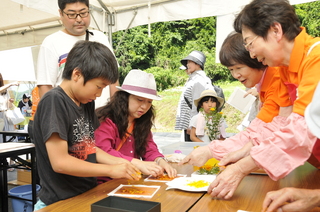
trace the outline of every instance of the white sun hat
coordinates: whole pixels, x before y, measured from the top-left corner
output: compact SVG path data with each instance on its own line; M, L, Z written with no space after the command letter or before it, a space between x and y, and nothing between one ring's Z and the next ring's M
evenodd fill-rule
M219 109L223 106L224 102L224 99L218 96L216 92L213 90L204 90L200 95L200 97L199 98L194 100L194 103L197 107L198 105L198 104L203 97L209 96L217 98L218 102L219 100L220 105L218 109Z
M320 138L320 84L319 82L316 88L311 102L307 107L305 111L305 119L308 127L313 134L319 138Z
M157 94L156 84L155 79L153 74L142 71L137 69L134 69L129 72L125 78L121 87L117 86L116 87L120 90L127 92L131 94L149 99L157 100L161 100L161 98Z

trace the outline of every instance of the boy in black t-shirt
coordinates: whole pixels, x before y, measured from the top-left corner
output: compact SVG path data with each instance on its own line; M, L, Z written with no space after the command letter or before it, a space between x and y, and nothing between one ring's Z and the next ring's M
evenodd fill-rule
M51 90L44 95L39 103L35 117L34 124L34 138L37 156L37 165L42 188L39 193L39 200L35 206L36 211L52 203L78 195L96 186L96 176L108 176L114 178L126 178L132 180L138 180L140 171L129 162L127 160L109 155L95 146L94 130L100 125L94 111L94 100L101 95L102 89L111 83L115 83L118 78L118 66L114 56L108 48L102 44L96 42L84 41L78 41L70 52L62 75L63 81L59 86Z

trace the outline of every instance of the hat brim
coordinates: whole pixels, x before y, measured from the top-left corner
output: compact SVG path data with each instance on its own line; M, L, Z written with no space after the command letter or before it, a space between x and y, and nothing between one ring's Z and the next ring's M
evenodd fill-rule
M133 95L134 95L145 98L155 100L159 100L163 99L161 97L157 95L147 94L142 92L134 91L126 89L121 88L120 86L116 86L116 88L122 91L124 91Z
M202 64L200 60L193 56L189 55L180 61L182 65L183 65L187 67L187 61L189 60L194 62L199 65L203 70L204 67L200 64Z
M219 108L217 109L221 109L224 104L224 99L218 96L210 95L206 95L204 96L197 98L199 99L194 100L194 103L197 108L198 104L202 98L206 97L207 96L213 97L217 98L217 99L220 104Z
M312 133L314 135L319 138L320 138L320 128L318 124L317 126L317 122L312 118L314 118L310 113L311 108L312 104L311 102L306 108L305 113L304 112L306 122L309 129Z

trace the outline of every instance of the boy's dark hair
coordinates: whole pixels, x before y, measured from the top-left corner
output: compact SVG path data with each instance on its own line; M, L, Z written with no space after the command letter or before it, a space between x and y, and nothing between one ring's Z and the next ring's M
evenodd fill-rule
M65 9L66 5L67 4L81 2L79 3L84 3L89 9L89 0L58 0L58 5L60 9L61 10L63 11Z
M241 34L236 32L231 32L228 36L224 41L220 50L219 55L221 64L227 67L229 67L238 64L242 64L254 69L263 70L267 67L255 59L250 58L250 53L247 51L243 45L243 39Z
M124 91L117 91L111 98L107 105L99 108L95 111L101 123L107 118L111 119L115 123L118 128L119 135L122 140L123 136L127 133L129 110L128 112L129 98L130 94ZM135 152L137 156L141 157L145 154L146 150L146 146L148 141L147 138L154 123L155 113L153 104L148 111L143 115L139 118L135 119L135 123L133 132L133 136L135 140Z
M71 50L68 55L62 77L64 79L71 80L73 70L77 68L80 71L84 78L84 84L89 80L96 78L102 78L108 80L111 84L116 82L119 76L118 69L118 65L114 55L109 49L109 48L102 44L97 42L87 41L78 41Z
M212 96L206 96L202 98L198 103L197 108L198 113L204 101L205 102L211 100L212 102L216 102L216 108L218 109L220 106L220 102L217 100L218 99Z
M290 5L289 0L253 0L252 2L245 6L241 12L237 16L234 22L234 27L235 31L241 33L243 27L247 28L257 35L263 37L266 41L268 32L271 26L274 26L274 23L277 22L281 24L284 36L290 41L294 40L294 38L301 32L300 26L300 22L298 16L296 15L294 7Z

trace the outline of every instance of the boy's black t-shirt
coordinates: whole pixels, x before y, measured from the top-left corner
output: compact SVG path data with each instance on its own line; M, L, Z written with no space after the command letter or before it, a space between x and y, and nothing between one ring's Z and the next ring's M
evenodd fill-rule
M60 138L68 142L68 150L69 154L77 158L91 162L96 164L96 153L94 135L94 130L100 125L94 111L94 102L90 102L86 104L81 104L79 108L63 90L60 86L46 93L41 100L38 106L34 121L34 140L36 148L37 166L40 178L40 182L42 187L39 193L39 197L46 205L78 195L96 186L96 177L79 177L62 174L54 172L51 166L46 148L45 143L53 133L58 133Z

